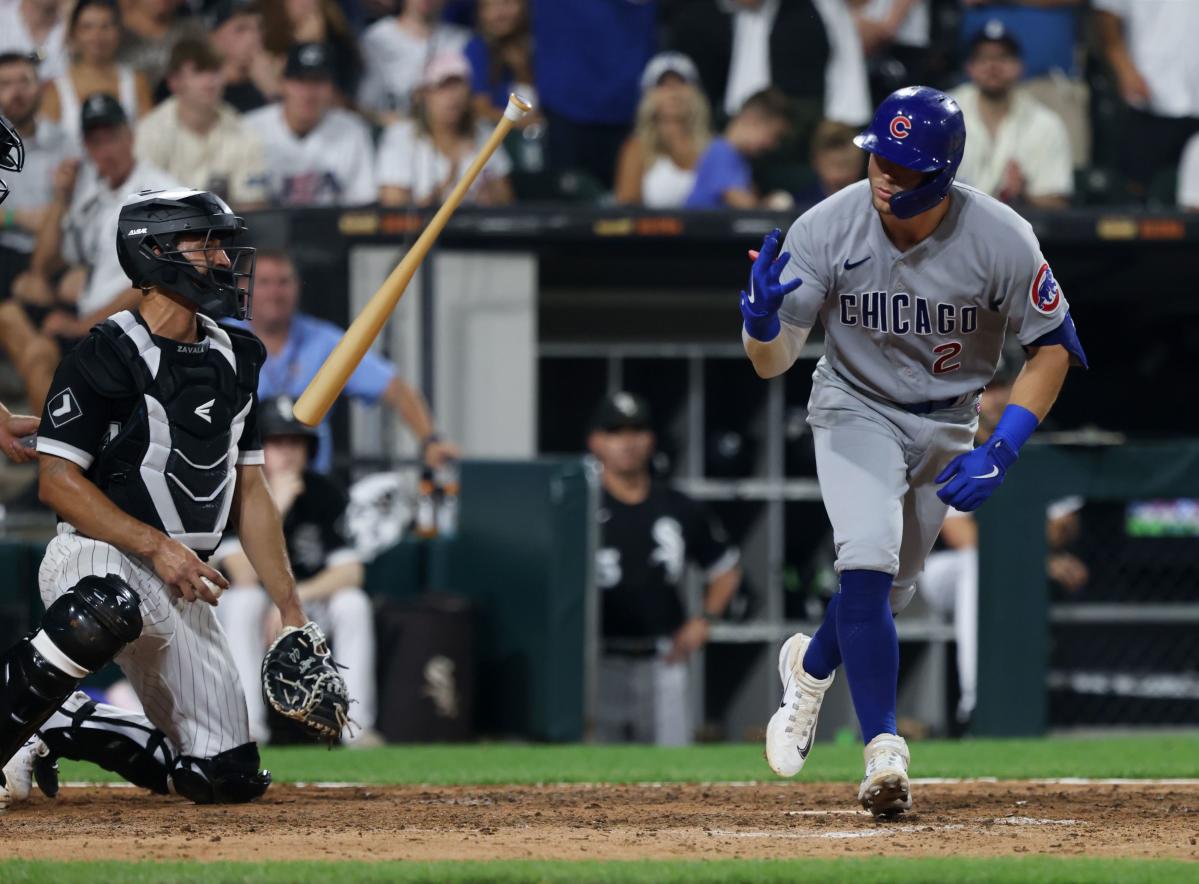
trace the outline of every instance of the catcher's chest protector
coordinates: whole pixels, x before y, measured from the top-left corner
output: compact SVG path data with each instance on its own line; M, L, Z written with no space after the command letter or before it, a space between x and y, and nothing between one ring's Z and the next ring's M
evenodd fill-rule
M166 353L130 311L123 311L99 326L97 330L111 341L130 367L135 389L128 392L137 402L129 418L114 432L87 475L121 510L159 529L205 556L217 547L227 522L234 491L238 447L252 404L258 369L257 343L232 336L205 315L196 315L208 345L198 343L188 359Z

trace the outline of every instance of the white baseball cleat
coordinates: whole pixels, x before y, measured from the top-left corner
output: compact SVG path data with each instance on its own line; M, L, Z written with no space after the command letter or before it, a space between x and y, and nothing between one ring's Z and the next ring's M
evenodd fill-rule
M773 771L780 776L792 777L801 770L811 749L818 716L824 695L834 679L834 673L823 679L814 678L803 669L803 659L811 639L802 633L797 633L788 639L781 648L779 658L779 674L784 688L782 702L769 721L766 733L766 758Z
M859 792L859 802L877 818L892 818L912 808L908 770L910 756L906 741L901 737L891 734L879 734L867 744L864 751L866 770Z
M48 747L36 736L26 742L4 766L2 778L3 782L0 786L0 809L5 809L13 803L29 799L33 782L33 771L35 759L49 754Z

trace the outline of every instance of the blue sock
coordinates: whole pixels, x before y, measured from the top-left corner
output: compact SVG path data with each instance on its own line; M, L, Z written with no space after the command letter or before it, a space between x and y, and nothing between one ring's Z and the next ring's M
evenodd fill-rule
M837 635L853 702L866 744L880 733L896 733L896 707L898 664L898 641L889 602L892 576L884 572L865 570L842 571L840 597L836 621Z
M818 679L826 678L841 665L842 659L837 633L837 610L841 593L832 595L826 610L823 622L811 639L803 660L803 668L810 675Z

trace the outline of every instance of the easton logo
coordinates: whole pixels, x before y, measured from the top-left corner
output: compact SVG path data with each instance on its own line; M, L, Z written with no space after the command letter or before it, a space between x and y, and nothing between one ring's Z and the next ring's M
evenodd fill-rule
M215 403L215 399L211 399L197 407L194 412L198 417L211 424L212 420L210 414L211 410Z
M1030 290L1030 297L1032 304L1037 311L1046 315L1052 315L1061 302L1061 291L1047 262L1041 264Z
M889 127L891 135L897 139L906 139L911 131L912 123L911 119L903 115L897 115L891 121Z

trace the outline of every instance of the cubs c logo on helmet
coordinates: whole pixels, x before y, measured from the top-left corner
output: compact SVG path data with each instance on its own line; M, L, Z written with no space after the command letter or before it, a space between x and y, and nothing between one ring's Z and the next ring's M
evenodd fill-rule
M1047 263L1042 263L1035 277L1030 290L1030 297L1032 304L1037 311L1046 315L1051 315L1058 307L1061 301L1062 293Z
M893 117L889 124L890 134L894 137L901 140L907 138L912 127L912 123L910 118L903 115L898 115Z

